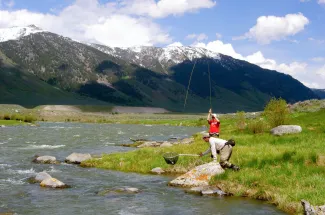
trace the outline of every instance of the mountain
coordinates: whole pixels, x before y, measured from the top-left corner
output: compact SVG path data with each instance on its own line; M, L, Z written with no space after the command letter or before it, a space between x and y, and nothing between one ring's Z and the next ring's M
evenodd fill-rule
M314 93L320 97L321 99L325 99L325 89L312 89Z
M227 112L241 110L250 111L261 110L265 104L272 96L285 98L289 103L307 99L318 98L310 89L288 75L264 69L252 64L201 48L185 47L168 47L164 48L150 47L116 48L95 44L83 44L62 36L41 30L32 26L28 26L35 31L7 29L7 32L20 32L19 34L7 33L7 35L14 35L0 43L0 51L10 60L33 76L54 87L59 88L67 92L73 93L120 105L162 107L174 111L183 111L184 102L191 73L193 69L192 81L189 88L189 94L185 111L196 112L206 112L210 105L210 99L209 70L211 73L211 84L212 106L216 112Z

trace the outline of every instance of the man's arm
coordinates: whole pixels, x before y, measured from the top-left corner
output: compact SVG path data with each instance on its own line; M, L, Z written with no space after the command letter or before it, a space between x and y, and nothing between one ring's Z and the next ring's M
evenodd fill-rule
M212 109L210 108L208 113L207 120L208 121L210 121L211 117Z
M210 151L211 153L211 148L210 147L204 152L199 154L202 156L203 156L207 155Z

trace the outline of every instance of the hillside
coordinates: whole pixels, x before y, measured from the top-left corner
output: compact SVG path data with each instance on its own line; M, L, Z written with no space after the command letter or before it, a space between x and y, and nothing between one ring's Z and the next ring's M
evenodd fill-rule
M266 70L244 61L237 60L227 56L211 52L203 48L183 47L172 47L162 48L152 47L114 48L93 44L83 44L50 32L42 31L34 26L29 26L29 30L9 29L5 35L11 35L0 42L0 50L7 58L44 82L62 90L97 99L102 101L124 106L148 106L165 108L172 111L205 112L210 107L209 68L211 73L212 95L212 106L216 112L233 112L238 110L253 111L260 110L272 96L281 97L292 103L297 101L309 99L318 98L312 91L290 76L274 71ZM196 65L193 74L187 106L183 109L186 92L191 72L196 61ZM5 85L10 84L10 78Z
M312 89L314 93L320 97L320 98L325 99L325 89Z

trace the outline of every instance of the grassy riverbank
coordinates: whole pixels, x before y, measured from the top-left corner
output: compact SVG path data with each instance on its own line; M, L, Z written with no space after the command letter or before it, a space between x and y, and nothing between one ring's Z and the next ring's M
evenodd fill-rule
M304 131L299 134L287 135L280 137L276 137L269 134L268 130L259 134L253 134L248 128L240 132L237 128L237 123L235 119L231 118L222 119L222 133L221 138L225 139L234 138L238 144L235 147L231 161L241 167L241 171L235 173L228 169L225 174L214 178L211 183L217 185L227 192L230 192L237 196L247 196L257 199L266 200L273 204L277 205L280 209L293 214L298 214L302 213L301 198L309 201L314 205L323 205L325 202L325 184L323 183L325 172L325 108L317 112L307 113L295 113L290 115L289 123L301 125ZM117 153L109 155L103 155L102 159L94 159L81 164L85 167L93 167L131 172L149 173L152 168L157 167L161 167L169 172L175 172L182 173L200 164L210 161L209 155L203 158L187 157L180 157L178 163L174 166L170 166L166 164L162 156L165 152L190 153L198 153L205 150L209 145L202 141L198 134L195 138L195 143L191 145L180 145L169 148L147 148L124 153Z
M21 122L14 120L0 120L0 127L1 125L8 126L23 125L27 124L25 122Z

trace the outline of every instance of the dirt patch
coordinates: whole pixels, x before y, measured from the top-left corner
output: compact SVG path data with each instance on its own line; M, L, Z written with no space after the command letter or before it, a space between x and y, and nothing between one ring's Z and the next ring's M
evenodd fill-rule
M76 112L80 112L82 111L78 108L73 106L65 105L46 105L41 108L41 110L48 111L67 111Z
M112 111L112 112L125 113L167 113L170 112L163 108L147 107L129 107L119 106L115 106Z

